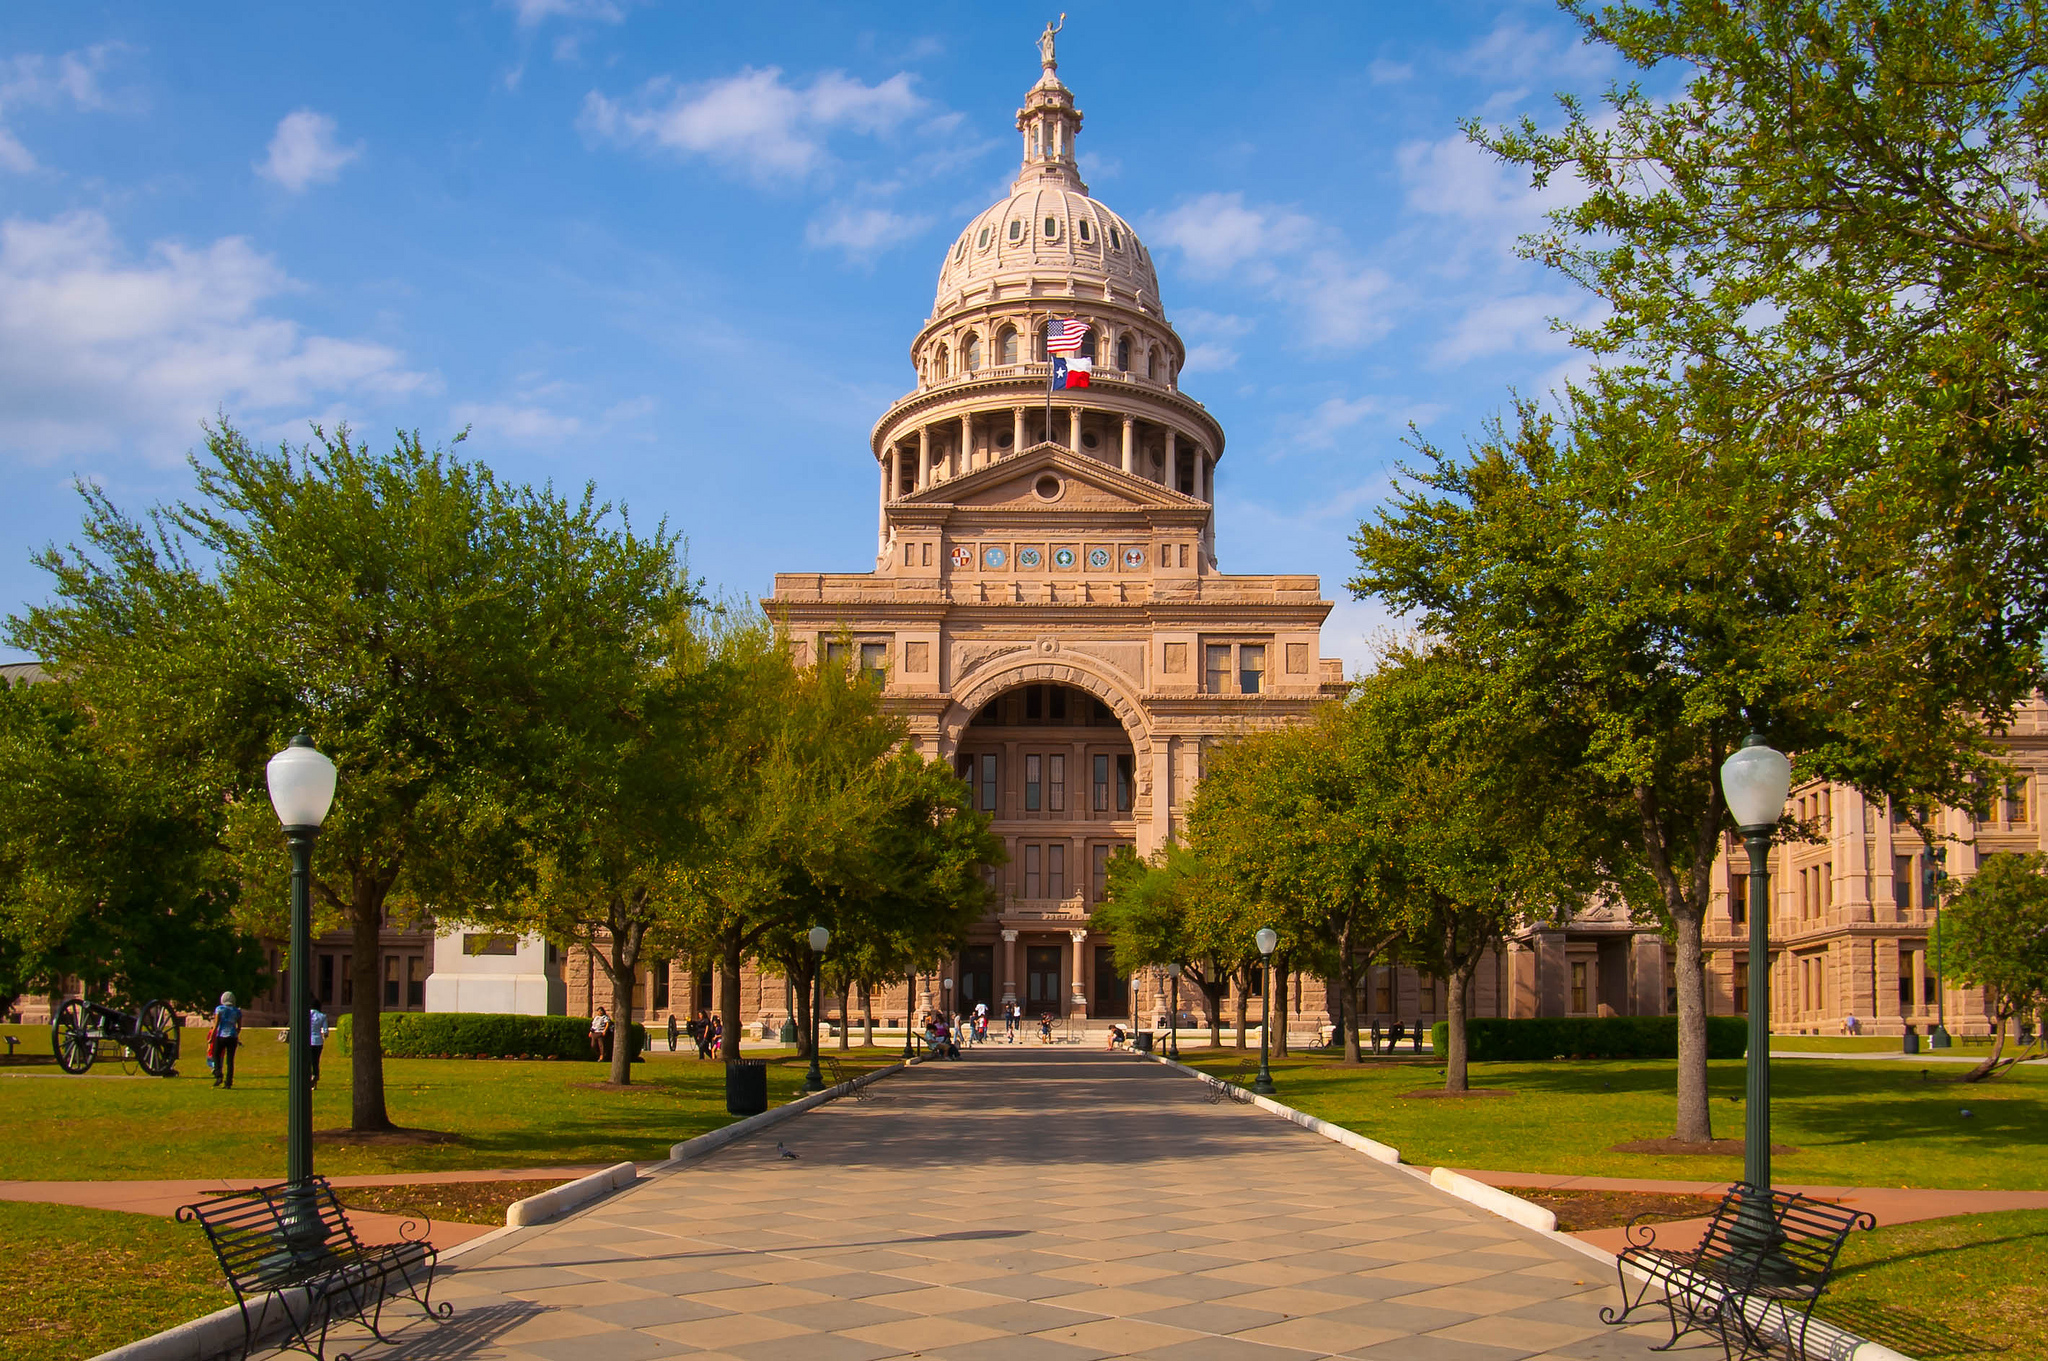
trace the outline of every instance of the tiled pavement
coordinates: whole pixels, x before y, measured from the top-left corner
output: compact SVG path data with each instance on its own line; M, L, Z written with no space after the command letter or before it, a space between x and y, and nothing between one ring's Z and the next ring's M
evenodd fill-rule
M962 1063L928 1064L878 1083L872 1102L837 1101L677 1172L655 1176L577 1216L509 1236L452 1264L436 1291L457 1306L449 1324L408 1323L396 1347L366 1352L398 1361L630 1361L684 1355L767 1361L855 1361L894 1356L1030 1361L1139 1356L1207 1361L1333 1355L1436 1361L1643 1357L1662 1330L1603 1328L1595 1311L1615 1298L1612 1276L1597 1262L1253 1108L1207 1102L1196 1080L1130 1057L1034 1048L978 1050Z

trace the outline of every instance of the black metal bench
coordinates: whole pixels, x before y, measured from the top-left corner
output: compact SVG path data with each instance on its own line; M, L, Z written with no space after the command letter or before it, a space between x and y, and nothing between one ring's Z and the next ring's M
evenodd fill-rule
M1226 1098L1239 1103L1247 1103L1253 1098L1250 1090L1254 1077L1255 1065L1248 1059L1241 1062L1229 1080L1213 1080L1208 1093L1209 1104L1217 1104Z
M848 1074L841 1063L834 1057L821 1057L831 1086L838 1086L854 1083L848 1088L855 1101L867 1101L870 1096L865 1083L858 1083L853 1076Z
M328 1328L338 1322L361 1321L379 1341L391 1342L380 1330L384 1302L402 1294L419 1304L430 1319L445 1319L454 1312L451 1304L429 1302L437 1252L408 1220L401 1228L401 1241L389 1244L363 1244L325 1178L314 1178L303 1190L286 1183L218 1197L179 1208L178 1222L197 1222L205 1231L236 1300L244 1327L243 1357L266 1329L274 1302L290 1335L285 1347L323 1359Z
M1637 1220L1627 1227L1628 1245L1616 1260L1624 1308L1600 1310L1603 1323L1623 1324L1644 1304L1653 1287L1661 1287L1672 1329L1671 1339L1652 1350L1667 1350L1689 1331L1713 1329L1721 1339L1727 1358L1769 1356L1774 1333L1794 1357L1803 1357L1813 1307L1830 1282L1839 1253L1850 1231L1876 1227L1873 1215L1783 1191L1763 1191L1738 1182L1720 1201L1697 1247L1681 1250L1655 1246L1655 1232ZM1645 1278L1631 1299L1630 1270Z

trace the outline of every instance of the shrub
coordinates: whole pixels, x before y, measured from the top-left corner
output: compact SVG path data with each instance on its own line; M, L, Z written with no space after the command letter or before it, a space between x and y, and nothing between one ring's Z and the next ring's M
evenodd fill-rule
M1673 1059L1678 1053L1678 1032L1676 1016L1626 1017L1470 1018L1466 1023L1469 1061L1540 1061L1567 1055L1614 1059ZM1747 1020L1740 1017L1707 1017L1707 1056L1711 1059L1741 1059L1746 1052ZM1448 1054L1448 1022L1437 1022L1432 1030L1433 1051L1438 1058Z
M380 1021L385 1056L396 1058L502 1058L523 1057L590 1061L588 1018L487 1013L422 1013L384 1012ZM350 1017L345 1015L337 1019L330 1043L339 1042L341 1053L350 1053ZM635 1022L630 1028L633 1058L639 1062L647 1040L646 1026Z

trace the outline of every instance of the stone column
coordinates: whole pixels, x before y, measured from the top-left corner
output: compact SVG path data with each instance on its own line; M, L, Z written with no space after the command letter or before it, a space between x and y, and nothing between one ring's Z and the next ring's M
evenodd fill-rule
M918 467L916 487L920 492L930 485L931 475L931 461L930 432L928 426L920 426L918 432Z
M971 469L973 427L971 414L963 413L960 419L960 433L959 454L949 475L956 477L966 474Z
M1168 488L1177 492L1179 488L1178 466L1179 456L1177 432L1169 426L1165 436L1165 464Z
M902 451L900 446L892 444L889 451L887 491L884 501L892 501L900 497Z
M1135 472L1135 418L1127 415L1122 420L1121 466L1124 473L1131 474Z
M1013 442L1011 450L1012 454L1020 452L1024 446L1025 438L1025 407L1013 407Z
M1000 932L1003 943L1003 983L1002 1002L1006 1007L1015 1002L1017 995L1015 979L1016 945L1018 934L1017 930L1005 929Z
M1160 849L1171 836L1171 788L1172 768L1170 739L1155 736L1152 760L1151 794L1152 802L1151 808L1152 846L1138 848L1141 855Z
M1072 994L1070 1002L1074 1010L1085 1019L1088 1014L1089 1001L1085 985L1086 943L1089 932L1083 928L1069 931L1073 946Z
M893 449L892 445L891 454L879 460L878 547L878 557L886 547L886 539L888 524L886 507L890 491L889 480L891 472Z
M1069 408L1070 426L1068 447L1078 454L1082 449L1082 408L1077 406Z

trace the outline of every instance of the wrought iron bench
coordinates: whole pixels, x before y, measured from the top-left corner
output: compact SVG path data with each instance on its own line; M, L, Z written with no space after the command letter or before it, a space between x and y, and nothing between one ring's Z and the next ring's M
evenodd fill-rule
M854 1083L848 1090L857 1102L870 1100L868 1084L855 1082L854 1076L847 1073L843 1066L835 1057L821 1057L830 1085L837 1086Z
M1803 1357L1812 1310L1832 1279L1836 1261L1850 1231L1876 1227L1873 1215L1783 1191L1762 1191L1739 1182L1721 1199L1697 1247L1683 1250L1655 1246L1655 1232L1637 1220L1628 1225L1628 1244L1616 1261L1624 1308L1600 1310L1602 1321L1615 1326L1629 1321L1655 1287L1661 1287L1672 1329L1671 1339L1652 1350L1666 1351L1688 1332L1712 1328L1719 1335L1728 1359L1769 1356L1777 1335L1794 1357ZM1645 1278L1631 1299L1630 1270Z
M1253 1062L1248 1059L1241 1062L1228 1081L1219 1080L1208 1088L1208 1102L1216 1105L1226 1098L1243 1104L1251 1100L1250 1088L1256 1071Z
M451 1304L429 1302L437 1252L409 1220L401 1228L401 1241L389 1244L363 1244L326 1179L317 1177L301 1192L288 1182L209 1199L179 1208L178 1222L197 1222L205 1231L236 1300L244 1328L244 1358L268 1323L274 1302L290 1335L285 1347L323 1359L328 1328L338 1322L361 1321L379 1341L393 1341L380 1331L384 1302L403 1293L422 1307L429 1319L445 1319L454 1312Z

